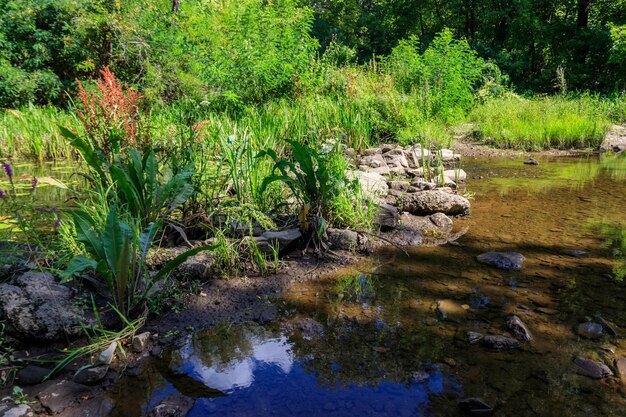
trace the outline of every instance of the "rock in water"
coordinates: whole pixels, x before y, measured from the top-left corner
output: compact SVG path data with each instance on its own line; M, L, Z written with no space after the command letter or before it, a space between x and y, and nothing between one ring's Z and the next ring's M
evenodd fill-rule
M467 339L470 344L474 344L480 341L483 337L483 335L479 333L470 331L468 332L467 333Z
M470 208L470 202L462 196L438 190L430 190L407 194L402 202L402 210L407 211L412 214L417 215L430 215L436 213L442 213L448 215L455 215L466 214Z
M487 252L477 256L477 261L494 267L499 269L508 270L520 270L525 259L525 258L522 254L515 252Z
M163 400L155 407L152 410L148 415L148 417L183 417L187 415L193 406L195 401L191 398L185 396L178 392L176 392Z
M507 327L510 332L519 340L526 341L531 341L532 337L527 327L523 322L518 316L512 315L507 322Z
M488 405L480 398L473 397L463 399L458 402L459 407L463 413L469 416L491 416L494 412L493 408Z
M574 358L574 363L579 367L578 373L582 375L590 377L596 379L600 379L608 377L613 376L613 372L603 363L579 357Z
M586 322L579 325L576 329L577 334L583 337L590 339L599 339L604 333L602 324L591 322Z
M489 335L484 337L481 341L482 345L488 349L499 350L511 350L519 348L519 342L515 339L510 338L503 336L493 335Z
M442 320L447 320L459 322L466 314L466 310L462 308L460 304L453 300L442 300L438 301L436 309L438 314Z

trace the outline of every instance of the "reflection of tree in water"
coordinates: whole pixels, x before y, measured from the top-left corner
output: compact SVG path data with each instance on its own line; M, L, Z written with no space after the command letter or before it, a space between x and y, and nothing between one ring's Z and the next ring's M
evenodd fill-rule
M376 385L383 381L402 383L408 382L414 372L421 370L426 365L437 362L441 358L444 347L448 342L427 330L417 330L402 328L398 326L390 326L381 321L360 325L353 323L349 320L339 319L325 326L324 331L312 338L305 338L296 333L291 336L289 341L293 343L292 350L306 371L314 374L321 384L329 386L339 386L351 384L362 385Z
M265 334L265 330L262 327L254 325L241 325L233 326L229 324L217 325L212 329L196 333L192 339L191 346L195 355L201 360L204 365L208 367L215 366L217 370L223 370L228 368L231 364L242 361L253 355L254 339L262 338Z

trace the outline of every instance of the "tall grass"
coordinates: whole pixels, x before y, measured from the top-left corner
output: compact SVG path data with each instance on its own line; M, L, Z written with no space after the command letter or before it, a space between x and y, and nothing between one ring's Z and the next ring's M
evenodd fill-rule
M71 156L72 152L71 148L67 141L60 135L58 125L68 126L74 129L78 127L78 119L72 114L68 113L61 109L50 106L40 107L30 106L17 110L10 110L0 111L0 158L17 158L37 161L67 159Z
M583 95L576 97L556 96L527 99L511 94L503 97L489 100L472 110L469 117L475 124L475 134L488 143L496 147L529 150L537 150L553 148L567 149L572 148L595 148L599 146L612 122L620 117L620 100L622 106L626 104L620 97L605 99L589 95Z

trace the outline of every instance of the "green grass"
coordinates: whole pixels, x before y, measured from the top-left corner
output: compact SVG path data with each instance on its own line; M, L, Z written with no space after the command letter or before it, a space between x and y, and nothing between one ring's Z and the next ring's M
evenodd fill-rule
M566 97L561 96L541 97L526 99L513 95L509 95L502 98L492 99L477 107L471 112L469 118L475 125L475 134L489 144L501 148L511 148L527 150L538 150L554 148L564 149L575 148L595 148L599 146L611 124L608 102L592 96Z
M0 111L0 159L18 158L36 161L68 159L71 154L71 148L65 139L60 136L58 126L62 125L77 129L79 122L75 116L58 108L50 106L40 107L30 106L17 110L8 110Z

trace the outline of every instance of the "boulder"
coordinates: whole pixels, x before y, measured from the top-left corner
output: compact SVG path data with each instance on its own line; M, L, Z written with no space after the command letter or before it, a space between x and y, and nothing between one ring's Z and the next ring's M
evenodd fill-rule
M436 213L429 216L429 217L432 223L441 228L451 228L453 224L453 221L449 217L442 213Z
M82 332L81 323L86 325L90 324L76 305L74 296L68 287L57 283L51 274L31 271L16 278L10 283L0 285L0 322L4 321L7 325L8 332L16 338L43 341L53 341L80 336Z
M464 197L454 194L448 193L438 190L431 190L407 194L402 202L402 210L407 211L412 214L417 215L428 215L436 213L443 213L449 215L458 215L467 213L470 208L470 202Z
M481 342L483 346L489 349L498 350L510 350L519 348L520 346L519 342L515 339L509 338L504 336L496 335L489 335L482 338Z
M576 333L581 336L588 339L597 339L601 338L604 333L604 330L602 325L598 323L592 322L585 322L578 325L576 329Z
M388 231L393 229L397 227L399 223L399 213L396 207L390 204L382 203L378 205L378 211L376 216L374 219L374 224L378 225L382 231Z
M507 321L507 329L513 334L516 339L524 341L531 341L532 337L527 327L523 322L518 316L512 315Z
M488 252L477 256L477 261L494 267L499 269L508 270L520 270L525 259L525 258L522 254L514 252Z
M602 379L608 377L613 376L613 372L604 364L600 362L587 359L580 357L575 357L574 362L578 368L578 373L582 375L587 376L594 379Z

